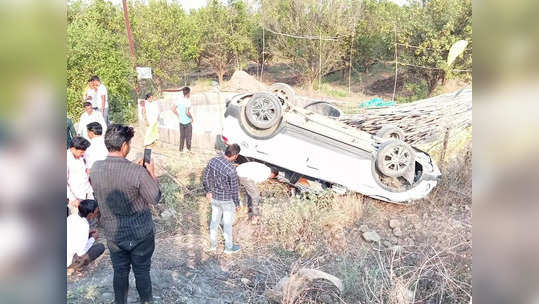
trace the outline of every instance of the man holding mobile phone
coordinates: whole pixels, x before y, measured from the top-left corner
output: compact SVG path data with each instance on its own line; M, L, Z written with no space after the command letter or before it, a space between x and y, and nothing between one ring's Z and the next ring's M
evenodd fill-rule
M155 247L154 224L151 213L150 204L156 204L159 200L161 195L152 159L143 167L143 159L133 162L126 159L130 149L130 142L135 133L132 127L116 124L111 124L105 135L105 144L109 152L108 157L104 160L95 162L90 173L90 177L95 196L98 202L114 272L113 283L115 298L115 303L127 303L127 295L129 287L129 273L132 266L135 277L137 290L142 303L152 303L152 288L150 275L151 259Z

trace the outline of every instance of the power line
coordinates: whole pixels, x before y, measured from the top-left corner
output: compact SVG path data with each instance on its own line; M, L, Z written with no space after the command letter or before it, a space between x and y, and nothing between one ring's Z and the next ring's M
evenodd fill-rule
M416 67L419 68L434 70L442 70L444 69L431 67L422 66L406 63L398 62L399 65L410 66ZM450 71L465 72L472 72L472 70L470 69L453 69Z
M279 35L285 36L293 38L304 39L314 40L318 40L335 41L341 39L341 37L331 37L311 36L301 36L290 34L278 32L272 30L268 28L262 26L263 28L264 29L274 34Z

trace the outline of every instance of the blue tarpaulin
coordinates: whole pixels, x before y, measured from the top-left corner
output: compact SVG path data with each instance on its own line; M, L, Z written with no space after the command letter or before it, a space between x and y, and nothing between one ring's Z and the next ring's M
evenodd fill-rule
M395 105L395 101L385 101L380 98L376 97L378 98L374 98L368 101L361 102L360 106L363 108L386 107Z

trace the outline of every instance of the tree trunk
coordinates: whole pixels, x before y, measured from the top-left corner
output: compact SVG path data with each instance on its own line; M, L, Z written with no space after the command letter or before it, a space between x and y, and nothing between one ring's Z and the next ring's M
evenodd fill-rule
M157 89L157 92L162 92L161 88L162 88L161 84L161 80L159 78L155 78L154 81L155 85ZM141 93L145 94L144 92Z
M223 78L225 71L225 69L221 68L219 68L217 72L218 80L220 88L221 86L222 88L223 82Z

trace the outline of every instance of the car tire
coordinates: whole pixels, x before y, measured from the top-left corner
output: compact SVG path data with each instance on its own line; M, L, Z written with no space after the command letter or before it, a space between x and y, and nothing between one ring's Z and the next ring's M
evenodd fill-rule
M280 103L274 95L267 93L257 93L252 95L250 99L246 99L241 107L239 119L240 126L246 134L254 138L259 139L266 139L270 138L274 136L281 131L284 127L282 111ZM277 103L279 111L278 112L278 119L274 121L272 126L264 129L256 126L252 121L253 117L249 118L248 111L249 105L257 95L259 96L262 94L265 96L271 96L270 99ZM262 126L266 126L263 123Z
M399 140L404 141L404 133L401 129L396 126L392 125L386 125L377 131L376 136L386 139L395 139Z
M273 83L269 88L269 92L273 94L277 95L277 97L285 103L292 104L293 104L295 99L295 95L294 91L288 84L282 83Z
M384 175L390 177L402 177L410 170L414 170L415 155L411 146L400 140L394 139L382 143L378 151L376 157L376 168Z
M280 121L282 114L282 108L281 103L276 96L268 93L255 93L247 102L244 109L248 122L255 128L263 130L268 129L276 125Z

